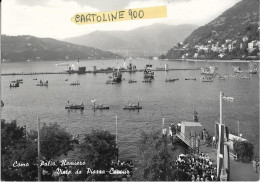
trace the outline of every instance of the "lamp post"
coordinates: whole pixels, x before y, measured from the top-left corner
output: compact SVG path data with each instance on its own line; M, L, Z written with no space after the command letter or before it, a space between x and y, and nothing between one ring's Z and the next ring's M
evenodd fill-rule
M118 161L119 152L118 145L118 134L117 121L117 114L116 116L116 142L117 156L117 163Z
M41 156L40 151L40 121L39 117L37 117L38 125L38 181L41 181L41 173L40 160Z

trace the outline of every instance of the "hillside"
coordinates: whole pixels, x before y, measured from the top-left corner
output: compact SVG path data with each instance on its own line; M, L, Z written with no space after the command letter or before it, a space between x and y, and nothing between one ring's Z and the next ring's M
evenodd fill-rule
M39 60L74 60L79 58L84 60L89 59L114 59L117 57L119 58L120 56L113 53L104 51L94 48L84 46L76 45L71 43L60 41L50 38L39 38L27 35L17 36L10 36L2 35L2 59L13 61Z
M178 26L163 24L153 24L153 25L145 27L138 28L133 30L125 31L96 31L82 36L69 38L64 40L72 43L94 47L104 50L108 50L122 55L123 56L129 55L130 56L136 56L143 57L155 54L160 54L166 51L178 42L182 41L198 26L194 25L178 25Z
M259 24L259 0L244 0L239 2L212 21L204 26L200 27L192 32L184 41L182 46L176 46L167 53L167 58L179 58L183 57L187 58L214 59L218 58L229 59L239 59L251 57L255 59L259 50Z

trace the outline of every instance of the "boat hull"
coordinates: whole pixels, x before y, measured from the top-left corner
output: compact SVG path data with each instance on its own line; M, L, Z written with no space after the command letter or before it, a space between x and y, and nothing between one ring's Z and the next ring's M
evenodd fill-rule
M65 106L65 109L73 109L80 110L84 110L84 106Z
M48 86L48 84L38 84L35 86Z
M109 108L109 106L105 106L103 107L93 107L94 110L98 110L96 109L103 110L108 110Z
M173 82L178 80L180 79L167 79L164 81L169 82Z
M122 109L127 110L139 110L143 108L140 106L124 106L124 108Z
M196 78L185 78L185 80L196 80Z

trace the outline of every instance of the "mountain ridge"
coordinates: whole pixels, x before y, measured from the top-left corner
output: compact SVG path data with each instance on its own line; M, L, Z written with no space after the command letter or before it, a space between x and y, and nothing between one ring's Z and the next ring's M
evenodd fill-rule
M12 61L16 61L39 60L60 60L83 59L112 59L119 58L122 56L107 51L103 51L95 48L84 46L78 45L63 41L60 41L53 38L39 38L34 36L28 35L10 36L6 35L2 35L2 51L2 59Z
M170 48L173 45L179 41L183 41L194 29L199 26L188 24L181 25L177 25L159 24L158 23L149 26L141 27L132 30L116 31L95 31L88 34L83 35L75 37L68 38L64 40L69 42L98 48L104 50L108 50L123 55L132 54L129 56L147 56L151 54L155 54L159 52L164 52Z

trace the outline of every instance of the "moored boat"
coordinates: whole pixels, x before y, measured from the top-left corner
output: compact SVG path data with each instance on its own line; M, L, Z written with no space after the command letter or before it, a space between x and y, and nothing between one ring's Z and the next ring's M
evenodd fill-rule
M112 76L112 80L113 82L117 82L118 83L122 81L122 74L119 68L118 67L117 71L114 71Z
M256 74L258 71L257 63L254 63L252 60L249 65L249 68L248 73L251 74Z
M11 83L23 83L23 79L16 79L18 80L11 81Z
M179 80L178 78L173 78L169 79L166 79L165 82L173 82Z
M4 105L4 103L1 99L1 107L5 106Z
M48 86L48 79L46 82L42 82L40 79L40 83L35 86Z
M109 109L109 105L105 105L101 103L102 104L96 104L97 99L96 101L96 99L92 99L91 102L95 105L91 108L95 110L97 109L104 110L105 109Z
M138 81L130 79L128 82L129 83L136 83Z
M76 81L69 84L72 86L75 86L80 85L79 81Z
M233 66L234 70L234 73L242 73L244 71L240 68L242 67L237 66Z
M215 73L215 69L217 69L213 66L209 66L211 67L201 68L202 72L201 74L210 75L214 75Z
M65 108L66 109L78 109L83 110L84 108L84 106L83 102L80 104L72 104L74 103L66 105Z
M147 64L144 70L144 79L154 79L154 72L151 70L152 66L151 64Z
M107 79L106 84L113 84L120 83L122 80L122 74L119 68L115 71L114 69L113 72L112 76L109 76L110 80L108 80Z
M9 87L12 88L20 87L19 86L19 82L17 82L13 84L10 83Z
M221 80L225 80L225 77L221 75L219 75L218 79Z
M185 78L185 80L196 80L196 77L187 77L189 78Z
M138 110L142 109L142 106L139 105L139 101L137 105L136 105L132 103L133 104L130 103L126 106L123 107L124 110Z
M96 109L102 110L109 109L109 105L106 105L100 104L98 105L94 105L93 107L94 111Z
M206 77L208 76L202 78L202 82L213 82L213 79L210 77Z

